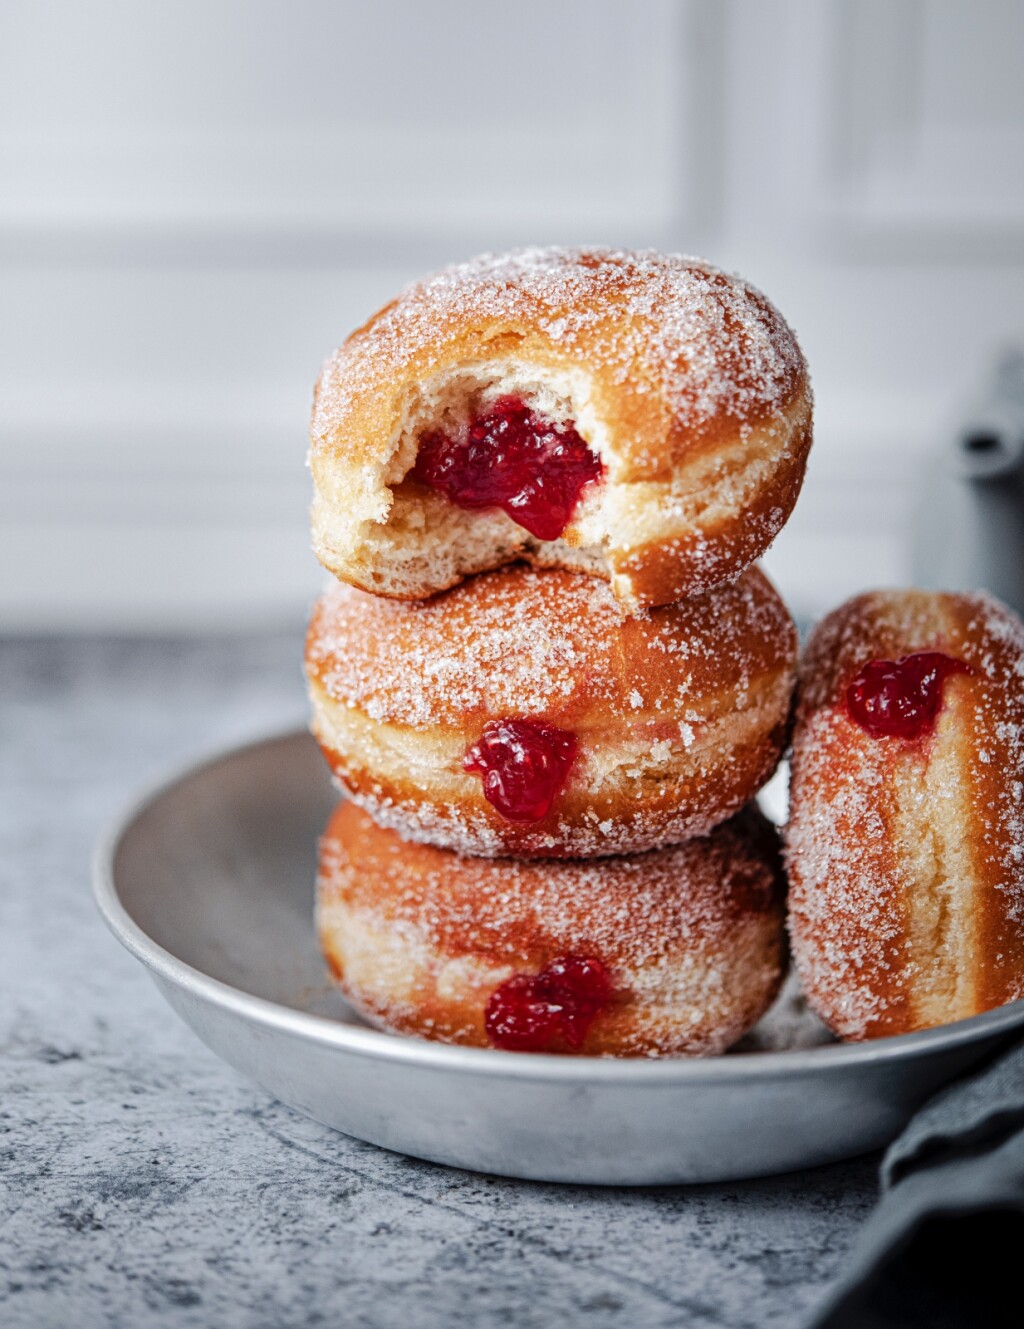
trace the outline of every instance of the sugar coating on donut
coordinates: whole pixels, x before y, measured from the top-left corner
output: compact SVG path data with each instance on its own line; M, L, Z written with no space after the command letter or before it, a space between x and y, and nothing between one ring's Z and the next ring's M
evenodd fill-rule
M522 556L542 565L581 568L611 579L617 598L629 608L670 602L733 577L761 554L784 523L799 492L810 435L810 394L805 365L794 335L774 308L755 288L699 260L655 253L592 249L526 249L456 265L409 287L334 353L318 381L311 431L315 549L334 573L376 593L415 598L453 585L464 576ZM505 397L515 397L545 420L573 424L604 466L604 481L588 486L571 523L557 540L537 540L502 511L468 512L410 481L421 436L438 430L453 434Z
M744 804L775 768L783 745L796 657L796 631L782 601L758 569L750 570L735 584L637 618L626 617L606 583L577 574L514 567L482 575L429 602L395 602L341 586L330 588L313 613L305 651L316 733L334 770L357 801L402 835L470 853L559 855L633 852L705 832ZM577 736L579 751L548 817L531 827L509 825L484 802L479 778L464 770L465 754L489 722L510 717L538 719Z
M772 833L759 815L748 811L709 836L666 850L631 857L538 864L527 861L463 858L444 850L404 842L349 803L333 815L321 844L318 889L318 926L324 950L352 1000L386 1026L451 1041L487 1044L482 1015L492 992L515 974L538 974L553 958L567 953L594 956L610 971L615 996L589 1030L583 1051L616 1055L705 1054L724 1050L758 1020L776 995L785 968L780 878Z
M524 319L541 330L549 341L626 383L640 357L650 368L650 377L678 419L692 429L705 425L722 412L737 418L756 418L786 404L803 369L799 350L777 310L750 285L697 258L640 251L530 247L503 254L487 254L450 267L408 287L370 323L372 334L350 338L327 365L332 390L324 405L327 429L332 417L342 419L356 399L378 390L382 379L394 377L436 340L439 325L477 323L501 328ZM612 309L640 326L624 340L605 334Z
M1024 626L990 596L879 591L859 597L830 615L812 634L801 666L786 854L791 880L790 923L796 966L812 1003L839 1034L854 1039L926 1027L968 1016L1024 995ZM939 650L967 664L971 673L947 677L933 731L918 740L871 736L851 717L844 692L858 669L871 659L895 660L922 650Z
M360 709L371 718L416 727L486 716L521 715L571 716L587 712L594 703L606 705L625 718L660 711L698 724L708 718L702 698L709 691L731 689L745 699L759 676L789 658L793 632L791 616L759 570L716 592L651 612L642 619L628 618L603 582L585 576L508 567L423 603L394 602L337 583L328 588L315 611L307 646L307 664L334 701Z

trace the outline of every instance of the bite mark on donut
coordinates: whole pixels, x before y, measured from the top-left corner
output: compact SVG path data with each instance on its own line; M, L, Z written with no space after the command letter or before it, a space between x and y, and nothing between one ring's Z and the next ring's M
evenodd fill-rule
M554 421L537 414L517 396L500 397L489 408L478 413L459 431L430 430L421 436L412 479L443 494L450 501L467 510L498 508L537 539L546 541L560 539L572 520L584 489L600 480L604 469L600 459L581 437L573 420Z
M482 258L433 275L409 288L352 335L325 366L316 391L310 457L314 478L314 544L321 561L340 578L378 594L415 600L450 588L466 577L516 559L581 571L611 581L616 598L631 613L679 600L734 578L768 547L797 499L811 438L811 395L803 359L791 329L760 292L698 260L649 252L533 249ZM477 415L510 395L558 430L572 428L603 467L601 482L584 484L578 504L555 537L539 536L502 507L461 508L414 477L420 443L436 432L457 440Z
M531 823L541 821L550 811L567 778L578 751L578 740L574 734L542 721L520 718L509 718L490 722L485 726L480 738L467 752L463 763L463 769L482 775L484 797L502 816L511 821Z

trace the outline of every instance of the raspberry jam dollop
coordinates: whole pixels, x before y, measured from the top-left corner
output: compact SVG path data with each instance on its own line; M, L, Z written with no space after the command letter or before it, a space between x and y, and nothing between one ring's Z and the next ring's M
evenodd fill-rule
M482 774L484 798L507 820L519 822L537 822L545 817L566 780L578 748L578 741L574 734L541 721L511 718L487 723L480 738L465 754L463 769Z
M613 990L607 968L595 957L569 954L553 959L541 973L534 975L517 974L502 984L492 993L485 1011L485 1030L496 1047L517 1051L550 1051L566 1045L572 1050L579 1050L594 1018L611 998Z
M848 686L847 703L850 715L856 723L873 736L891 736L913 740L931 732L942 704L944 681L951 675L974 672L965 662L939 652L923 652L906 655L897 661L873 660L864 665Z
M466 509L499 508L539 540L559 539L572 518L584 487L600 478L603 468L599 459L579 435L572 421L554 422L540 418L517 397L498 398L486 413L473 419L464 434L454 438L438 430L422 435L412 478L444 494L452 502Z

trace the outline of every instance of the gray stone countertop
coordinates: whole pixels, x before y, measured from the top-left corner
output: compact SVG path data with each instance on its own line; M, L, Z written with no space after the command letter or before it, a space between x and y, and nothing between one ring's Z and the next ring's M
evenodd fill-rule
M875 1195L875 1158L748 1183L638 1190L539 1185L470 1174L398 1156L330 1131L280 1105L212 1056L165 1005L142 968L107 934L90 899L89 856L98 831L138 789L197 756L305 721L297 631L278 637L122 640L62 638L0 641L0 1325L7 1329L89 1329L93 1326L277 1329L322 1324L362 1327L553 1326L782 1326L797 1329L822 1299Z

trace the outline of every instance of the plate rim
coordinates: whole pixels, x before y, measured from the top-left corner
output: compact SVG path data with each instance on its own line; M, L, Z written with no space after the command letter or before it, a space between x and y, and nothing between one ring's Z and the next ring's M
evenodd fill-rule
M682 1087L709 1082L754 1082L780 1074L823 1074L843 1068L911 1060L1014 1031L1024 1020L1024 998L964 1020L916 1032L851 1043L836 1043L801 1049L749 1051L737 1056L658 1058L571 1057L452 1045L345 1023L326 1016L298 1010L244 991L192 966L155 941L132 916L120 898L116 880L116 857L137 824L162 798L216 766L274 745L314 740L307 729L300 727L274 731L240 744L223 747L181 765L136 793L99 835L92 854L92 892L100 914L115 938L156 976L214 1006L278 1032L364 1058L491 1077L598 1084L649 1083L653 1087Z

